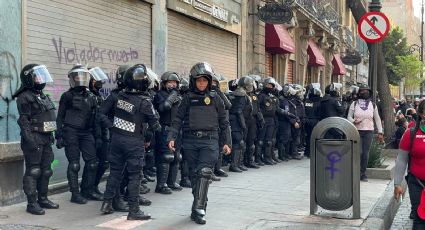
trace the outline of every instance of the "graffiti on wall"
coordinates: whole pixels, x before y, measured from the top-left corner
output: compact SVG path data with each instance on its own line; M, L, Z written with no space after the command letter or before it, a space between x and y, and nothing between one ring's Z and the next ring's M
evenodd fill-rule
M74 63L86 64L90 66L98 66L102 68L108 76L109 80L104 85L100 92L105 99L110 93L112 89L116 87L116 81L115 76L118 65L130 65L140 63L141 56L138 50L133 47L119 48L101 47L95 44L95 42L89 41L85 44L81 44L74 41L65 40L60 36L56 37L52 37L51 41L53 45L56 56L57 64L67 64L71 68ZM68 90L68 86L61 85L60 83L53 83L55 84L47 89L52 95L53 101L59 101L61 94L67 90Z
M15 127L17 123L16 103L12 96L18 89L20 85L20 81L15 57L9 52L5 51L0 52L0 131L0 142L6 142L15 139L10 135L14 134L11 132L17 130L13 127Z

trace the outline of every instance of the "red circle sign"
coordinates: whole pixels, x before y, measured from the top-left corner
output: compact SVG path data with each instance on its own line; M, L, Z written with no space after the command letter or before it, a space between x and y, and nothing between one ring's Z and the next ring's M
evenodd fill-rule
M367 42L372 43L373 43L381 41L388 35L390 27L390 23L387 17L383 13L379 12L369 12L362 16L358 24L358 32L361 38Z

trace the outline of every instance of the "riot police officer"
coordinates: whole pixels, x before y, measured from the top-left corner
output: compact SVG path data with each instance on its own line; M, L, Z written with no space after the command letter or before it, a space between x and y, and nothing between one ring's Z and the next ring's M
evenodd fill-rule
M345 113L345 110L340 100L340 95L339 90L341 89L342 85L341 83L331 83L330 85L326 86L325 91L325 95L322 99L320 105L320 119L324 119L330 117L343 117ZM343 138L343 134L340 130L336 129L331 129L325 134L325 138L335 139L339 139Z
M315 126L320 120L320 102L321 98L320 83L312 83L307 86L306 94L305 107L305 113L306 117L305 122L306 144L306 147L304 152L304 156L310 157L310 142L311 136L313 129Z
M94 192L98 194L103 198L103 193L99 190L98 186L105 172L109 167L109 163L107 159L108 150L109 146L109 130L99 117L99 113L96 111L96 125L95 136L96 150L96 154L99 160L97 171L95 179L95 187ZM91 75L89 86L90 92L94 94L97 104L97 111L102 104L104 100L100 92L102 88L104 83L109 79L100 67L96 67L88 69ZM84 197L84 188L81 188L81 193Z
M78 173L80 169L80 151L85 162L81 186L84 189L85 197L95 200L102 200L101 196L94 192L95 179L97 170L98 162L96 154L94 133L95 127L95 119L97 107L96 97L88 90L90 79L89 71L83 65L75 65L68 73L68 77L71 88L62 95L60 99L57 120L57 133L56 131L57 147L60 148L65 147L65 154L68 160L68 168L67 172L68 182L72 195L71 202L79 204L84 204L88 202L80 193L78 185Z
M265 125L263 129L260 130L258 139L257 143L259 152L260 150L263 154L257 153L259 155L263 155L262 161L267 165L272 165L277 163L272 159L273 149L274 149L273 142L275 138L276 132L276 118L278 103L278 99L275 95L275 88L277 84L274 78L269 77L263 80L264 87L258 97L258 102L265 121Z
M147 75L146 66L142 64L137 64L126 71L124 75L124 80L126 87L124 91L119 93L115 101L112 105L105 103L101 110L105 115L114 114L113 124L110 124L111 130L110 174L108 178L101 211L105 214L113 213L112 200L116 195L117 190L120 186L121 181L123 177L122 173L126 164L129 182L127 186L128 194L129 213L127 217L128 220L145 220L150 219L150 215L140 210L139 205L140 171L141 173L144 153L144 133L146 128L143 124L147 122L152 130L157 131L161 128L151 102L147 89L151 82Z
M213 171L214 164L218 158L219 150L218 143L220 133L223 137L224 143L223 149L226 154L230 154L230 148L231 142L229 124L223 101L217 94L211 91L211 86L213 71L210 65L204 62L195 64L190 71L190 85L191 91L185 95L180 106L176 116L173 120L168 137L169 143L169 148L174 151L175 141L181 128L183 132L182 147L185 152L184 156L188 164L190 177L194 199L192 207L191 219L199 224L206 224L205 217L204 219L207 203L207 194Z
M49 179L53 173L51 166L54 156L51 146L54 140L52 134L56 129L55 107L50 98L46 95L42 91L46 84L53 81L47 69L44 65L32 64L27 64L20 73L21 87L14 95L17 99L17 106L19 114L18 124L21 130L21 148L23 152L25 163L25 171L23 179L23 188L28 200L26 211L32 214L41 215L45 214L43 208L50 209L58 209L59 205L54 203L47 198Z
M155 160L157 171L157 183L155 192L163 194L171 194L172 190L179 191L183 188L178 184L176 182L181 155L179 151L171 152L168 147L167 137L169 129L170 128L172 119L175 115L182 99L178 91L179 87L180 78L176 72L165 72L161 77L161 89L156 95L153 101L154 107L158 111L160 118L160 122L162 129L161 131L157 133L156 143Z
M232 106L229 112L230 115L229 118L232 134L232 159L229 171L235 172L239 172L246 171L247 169L244 164L245 162L244 158L244 154L246 149L246 141L247 128L245 120L245 117L252 116L252 105L249 96L246 94L253 91L253 86L254 82L252 78L246 76L238 79L237 84L237 88L229 96L231 100Z
M181 173L180 186L188 188L192 188L192 185L190 181L189 174L189 170L188 165L185 159L184 154L184 149L181 148L181 141L179 142L177 142L177 146L176 149L180 149L182 156L182 160L180 165L181 171ZM190 90L189 85L189 81L185 78L181 78L180 81L180 90L179 88L180 93L182 96L189 92Z
M253 90L247 93L249 97L252 106L252 110L250 113L247 106L244 112L245 121L247 129L246 135L246 139L245 144L246 142L245 159L245 166L249 168L259 168L259 166L264 165L259 157L255 159L259 161L254 163L254 159L253 159L255 152L255 143L257 139L257 130L258 130L264 127L264 119L261 112L259 108L256 90L258 89L258 82L253 78L256 76L249 76L253 81ZM261 77L258 76L257 80L261 80Z
M226 95L224 91L223 93L220 87L220 81L225 81L225 79L222 75L214 74L212 80L213 78L212 85L212 91L216 93L222 100L225 106L226 113L228 114L230 109L231 109L232 105L229 99ZM220 167L222 167L223 159L223 155L224 155L220 150L219 156L214 168L214 172L212 178L213 181L220 181L220 178L217 177L226 177L229 175ZM219 146L223 146L224 144L222 137L219 141Z

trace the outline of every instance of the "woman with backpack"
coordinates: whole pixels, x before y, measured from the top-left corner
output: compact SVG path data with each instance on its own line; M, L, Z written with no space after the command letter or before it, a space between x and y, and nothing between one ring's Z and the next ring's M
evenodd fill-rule
M358 100L353 102L350 107L347 118L350 122L353 122L359 132L360 136L362 149L361 150L361 166L360 177L361 181L367 182L366 170L367 168L370 148L373 140L374 135L375 125L376 125L378 132L378 141L383 143L383 130L377 106L371 101L372 95L372 91L367 85L363 85L359 87L358 94Z
M396 162L394 181L394 198L399 201L404 192L401 184L407 167L408 169L408 174L406 178L408 185L411 204L413 213L410 213L414 220L413 225L413 229L425 229L425 191L424 187L425 181L425 107L425 101L421 101L417 111L418 117L414 127L407 129L400 141L399 149L400 149Z

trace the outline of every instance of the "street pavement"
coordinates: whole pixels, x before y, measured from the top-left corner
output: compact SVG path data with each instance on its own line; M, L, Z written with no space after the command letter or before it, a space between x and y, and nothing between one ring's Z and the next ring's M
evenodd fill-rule
M406 192L401 205L400 206L394 219L391 228L391 230L408 230L412 229L413 222L409 217L411 208L409 194L410 193Z
M110 215L101 215L99 210L102 202L92 201L85 205L78 205L69 202L70 196L69 192L54 195L49 197L60 204L60 210L46 210L46 215L42 216L29 215L25 211L26 203L0 208L0 230L15 229L137 229L169 230L174 229L212 229L246 230L263 229L358 229L370 212L390 181L371 179L367 182L361 182L361 220L351 220L341 219L341 216L348 216L346 212L330 213L338 218L329 217L330 212L324 212L327 216L309 216L310 172L310 161L306 158L300 161L293 160L272 166L265 166L260 169L254 169L241 173L230 173L229 178L224 178L219 182L213 182L210 187L207 214L207 224L203 226L198 225L191 221L189 217L192 200L192 195L190 189L185 189L180 192L175 192L171 195L165 195L152 193L155 183L150 183L151 192L146 195L154 203L149 207L142 207L143 210L151 214L154 219L147 221L127 221L124 213L114 213Z

